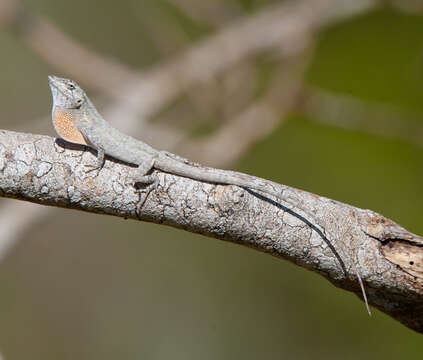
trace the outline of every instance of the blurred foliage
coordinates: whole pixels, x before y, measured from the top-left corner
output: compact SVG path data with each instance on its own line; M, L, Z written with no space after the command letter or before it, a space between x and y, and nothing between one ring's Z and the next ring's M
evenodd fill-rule
M278 259L238 246L160 226L57 209L53 216L38 224L0 265L0 351L6 359L157 359L256 359L260 358L317 359L382 359L415 357L420 354L421 337L378 311L369 319L362 303L353 295L339 290L316 275ZM421 219L423 194L421 185L423 178L422 149L394 138L388 139L317 124L299 112L293 115L274 133L251 150L238 166L240 170L382 213L417 233L423 233ZM423 110L422 91L422 59L423 17L384 9L340 23L321 33L315 55L307 77L309 84L336 92L353 95L368 102L383 102L419 112ZM64 31L88 46L138 68L143 68L177 52L216 30L209 24L202 24L167 1L82 1L25 0L25 7L52 20ZM16 39L12 32L2 32L0 36L2 75L0 86L3 126L9 128L25 120L48 114L50 101L45 79L46 74L54 71ZM239 16L254 13L270 1L232 0L226 2L239 9ZM257 87L258 96L272 73L271 64L258 60L256 66L261 78ZM152 21L169 35L167 45L158 47L149 31Z

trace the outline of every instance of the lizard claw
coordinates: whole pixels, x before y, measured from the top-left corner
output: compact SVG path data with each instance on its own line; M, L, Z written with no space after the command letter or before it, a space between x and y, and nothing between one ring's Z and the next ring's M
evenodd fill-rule
M86 169L87 168L89 169L84 172L87 174L88 174L94 171L97 171L97 177L101 169L101 167L99 167L96 165L85 165Z

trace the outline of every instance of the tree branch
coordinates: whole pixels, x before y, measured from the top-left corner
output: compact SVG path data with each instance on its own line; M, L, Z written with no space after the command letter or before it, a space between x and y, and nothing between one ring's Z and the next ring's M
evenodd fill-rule
M353 269L357 268L364 281L370 304L417 331L423 332L423 238L410 233L392 221L374 212L357 208L303 191L263 180L267 184L299 204L318 219L326 235L342 257L348 271L346 277L333 253L320 236L297 216L292 216L292 211L259 194L233 186L208 184L164 173L157 173L160 183L157 190L152 192L143 206L139 207L141 194L134 189L132 177L137 169L118 162L108 161L99 173L87 172L87 165L94 165L97 160L88 148L76 146L45 136L12 132L3 130L0 134L0 195L43 204L117 216L168 225L219 239L238 243L290 261L323 275L336 286L360 295L360 289ZM292 208L306 219L307 214ZM252 182L258 178L251 177Z

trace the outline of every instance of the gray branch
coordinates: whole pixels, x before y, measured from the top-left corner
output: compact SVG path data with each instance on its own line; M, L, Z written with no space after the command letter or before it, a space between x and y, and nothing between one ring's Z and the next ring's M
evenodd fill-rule
M3 130L0 134L0 195L41 204L111 215L168 225L223 240L238 243L288 260L323 275L336 286L355 293L362 297L355 270L362 276L370 304L416 331L423 333L423 238L411 233L392 221L372 211L361 209L300 190L263 180L319 219L318 224L341 256L347 268L347 276L343 271L336 257L320 235L298 216L293 216L293 210L308 220L307 214L297 209L290 209L258 194L233 186L208 184L160 172L156 174L160 181L158 188L149 195L145 203L141 206L144 193L134 188L132 181L136 168L108 159L102 171L89 171L91 166L96 164L96 158L90 149L62 142L46 136L12 132Z

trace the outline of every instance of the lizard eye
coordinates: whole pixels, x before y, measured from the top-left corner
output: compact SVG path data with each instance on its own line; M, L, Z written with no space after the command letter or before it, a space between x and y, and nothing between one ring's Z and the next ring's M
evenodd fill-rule
M75 86L71 83L68 84L68 89L70 90L74 90L75 88Z

